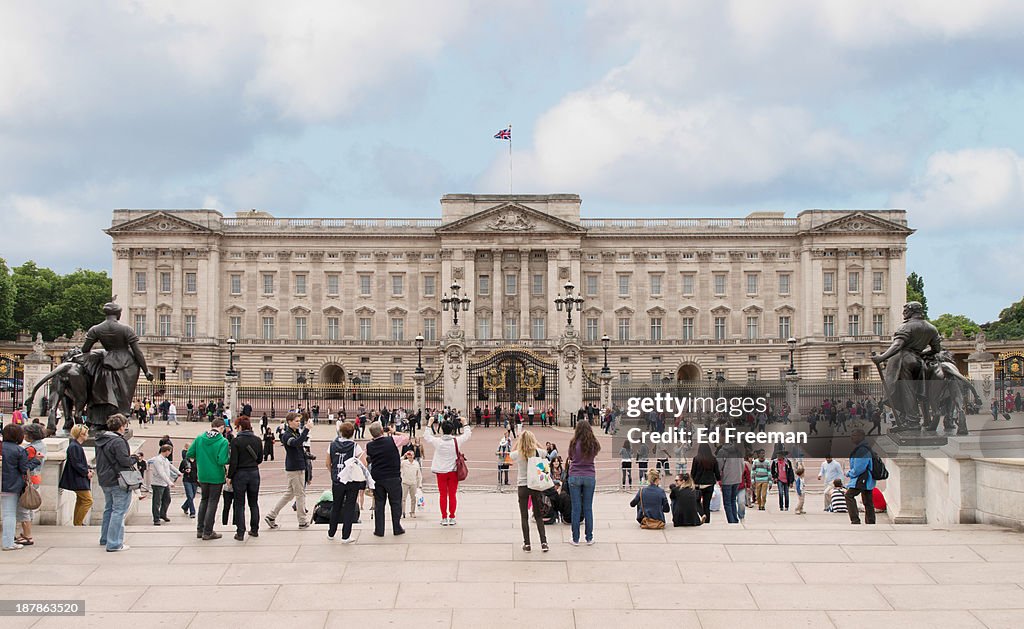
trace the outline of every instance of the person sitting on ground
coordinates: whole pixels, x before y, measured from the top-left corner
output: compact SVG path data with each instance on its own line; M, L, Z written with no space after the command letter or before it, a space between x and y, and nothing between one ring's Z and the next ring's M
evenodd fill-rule
M847 508L845 494L842 481L841 479L835 479L833 482L833 488L829 510L830 512L837 513L847 513Z
M652 469L647 472L648 485L640 489L631 501L630 506L636 507L637 513L636 518L638 522L642 522L645 517L665 522L664 513L671 511L666 492L659 486L660 474L656 469Z
M698 505L698 495L692 479L688 473L681 473L676 478L676 482L670 485L671 507L673 526L677 527L686 526L700 526L704 521Z

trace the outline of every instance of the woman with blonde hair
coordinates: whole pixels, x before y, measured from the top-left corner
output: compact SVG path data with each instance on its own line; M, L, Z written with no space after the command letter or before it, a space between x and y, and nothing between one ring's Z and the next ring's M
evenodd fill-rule
M630 506L636 507L637 514L636 518L643 528L654 528L645 524L645 520L657 520L663 524L658 528L664 527L665 518L664 514L670 511L667 495L659 485L661 474L655 469L650 469L646 474L648 485L640 489L630 503Z
M527 480L528 476L529 459L535 457L546 458L544 453L540 448L533 433L524 429L514 445L511 454L511 459L517 463L518 491L518 499L524 543L523 550L527 552L531 551L530 535L528 513L528 503L532 500L534 516L543 552L548 552L549 548L547 541L541 507L543 493L540 491L529 489Z
M82 444L88 438L88 427L84 424L75 424L70 431L70 440L66 452L66 459L59 482L59 488L76 493L73 521L73 526L83 526L86 516L93 504L93 500L91 492L91 479L93 474L88 465Z

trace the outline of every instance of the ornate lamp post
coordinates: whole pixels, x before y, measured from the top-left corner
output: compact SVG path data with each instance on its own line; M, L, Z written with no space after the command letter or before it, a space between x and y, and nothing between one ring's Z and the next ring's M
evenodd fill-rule
M794 363L794 354L797 341L794 337L790 337L786 342L788 346L789 350L789 368L786 373L789 375L797 375Z
M564 298L560 295L554 300L558 311L565 311L567 314L567 326L572 327L572 313L574 309L578 312L582 311L582 305L585 301L582 297L573 294L575 287L571 281L567 281L564 287L566 294Z
M424 372L422 365L422 350L424 346L424 338L420 333L414 338L414 343L417 350L418 357L417 358L417 365L415 373L419 374L423 374Z
M602 346L604 354L604 363L601 372L602 375L610 375L611 373L608 362L608 352L610 344L610 339L608 335L604 334L601 339Z
M446 313L450 309L453 313L453 322L454 326L458 327L458 314L460 310L464 311L468 311L471 300L465 295L460 296L459 293L461 286L457 281L453 281L450 287L452 293L450 297L446 294L440 301L443 309Z
M226 341L228 347L229 359L229 368L226 375L231 376L237 376L234 366L234 356L235 348L237 341L233 337L229 337Z

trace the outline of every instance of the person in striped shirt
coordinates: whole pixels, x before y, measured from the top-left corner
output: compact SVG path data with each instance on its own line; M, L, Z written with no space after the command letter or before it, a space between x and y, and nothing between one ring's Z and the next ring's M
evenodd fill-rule
M844 490L841 479L835 479L833 482L833 490L831 496L831 501L829 511L837 513L847 513L847 508Z

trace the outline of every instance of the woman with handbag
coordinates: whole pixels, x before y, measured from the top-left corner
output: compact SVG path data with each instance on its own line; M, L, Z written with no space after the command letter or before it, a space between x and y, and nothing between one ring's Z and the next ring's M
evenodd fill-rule
M91 490L92 471L88 465L86 456L82 445L88 436L88 427L84 424L75 424L72 428L70 434L71 438L66 453L66 461L59 482L59 488L76 493L73 522L73 526L83 526L85 522L85 517L93 505Z
M123 543L124 535L124 520L131 502L132 493L137 483L141 486L141 476L138 472L127 441L124 435L127 422L124 416L118 413L109 417L107 421L107 431L101 432L96 438L96 472L99 484L104 494L105 502L100 534L100 543L106 546L107 552L118 552L128 550L129 546Z
M28 466L29 470L27 479L37 493L42 481L42 466L46 458L47 450L44 440L45 434L42 425L37 423L30 423L23 426L25 441L29 442L25 449L28 457ZM25 505L22 500L18 502L17 521L21 528L21 535L15 539L15 543L28 546L35 544L32 535L32 523L34 512L38 509L38 505L31 507Z
M636 507L637 511L636 519L643 529L663 529L665 525L665 518L664 513L670 512L670 507L666 493L659 485L660 479L660 473L654 469L647 472L648 485L640 489L630 503L630 506Z
M531 551L529 524L528 503L532 502L534 516L543 552L548 552L549 548L547 541L541 505L543 492L554 485L549 462L544 451L540 449L533 433L529 430L523 430L514 446L510 456L517 465L518 502L524 542L523 549L526 553Z
M456 523L455 515L457 504L456 494L459 481L464 479L468 471L465 466L465 460L459 451L459 446L467 442L473 432L460 415L456 420L446 420L440 423L442 435L437 435L438 422L434 422L429 432L425 432L424 438L434 449L431 470L436 475L439 492L439 504L442 517L440 525L453 527ZM456 429L460 427L464 430L463 434L455 436Z
M2 449L2 486L0 486L0 501L2 501L2 550L7 551L22 549L23 545L15 543L16 515L19 506L19 499L26 486L25 478L29 471L27 453L20 445L24 438L24 432L22 426L12 423L3 427L2 434L3 438Z

